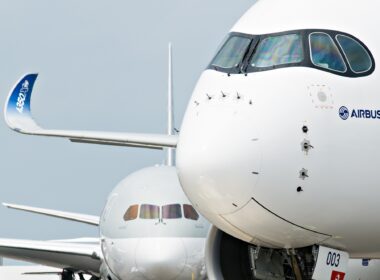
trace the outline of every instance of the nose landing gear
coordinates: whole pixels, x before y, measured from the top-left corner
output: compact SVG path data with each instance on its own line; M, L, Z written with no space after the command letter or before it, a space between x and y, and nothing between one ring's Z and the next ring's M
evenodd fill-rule
M64 269L61 274L61 280L77 280L75 273L73 271L66 269ZM85 280L83 273L78 273L79 280ZM93 276L89 279L92 280L99 280L101 279L95 276Z

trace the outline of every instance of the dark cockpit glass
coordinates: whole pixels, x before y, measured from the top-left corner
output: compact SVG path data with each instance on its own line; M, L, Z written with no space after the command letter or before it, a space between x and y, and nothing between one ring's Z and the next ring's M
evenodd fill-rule
M237 36L231 36L222 47L213 60L211 64L216 67L224 68L225 69L234 68L238 67L244 56L250 44L251 39L245 37Z
M128 221L136 219L138 215L138 205L131 205L127 210L125 214L124 215L123 219L126 221Z
M320 32L316 32L311 34L310 35L310 41L311 57L312 61L316 66L339 72L346 72L347 69L345 63L341 54L338 48L334 42L330 35Z
M304 58L303 51L302 40L300 34L287 34L285 35L271 36L264 39L260 41L252 58L251 62L251 66L260 68L265 67L269 67L286 64L297 63L301 62Z
M124 221L131 221L137 219L138 217L141 219L178 219L185 218L191 220L197 221L200 217L196 210L194 209L192 205L188 204L183 204L181 207L181 204L171 204L160 206L149 204L142 204L140 207L140 213L139 211L139 207L138 203L133 205L129 206L124 215L123 218ZM160 214L160 209L161 211L161 217Z
M370 57L368 53L365 49L359 42L354 39L344 35L338 34L336 38L339 44L342 49L345 56L352 71L356 73L362 73L368 71L372 66L372 62Z
M199 215L193 207L193 206L188 204L184 204L183 206L184 216L186 219L197 220L199 219Z
M337 75L349 77L359 77L371 75L375 68L375 61L369 49L362 42L350 35L342 32L330 30L307 29L303 30L296 30L270 34L256 35L252 35L233 32L223 45L208 67L210 69L226 73L230 76L232 74L245 74L282 68L291 67L307 67L329 72Z
M140 219L159 219L159 215L160 209L159 211L159 206L155 205L147 204L142 204L140 208Z
M169 204L171 205L166 205L162 206L162 218L165 219L177 219L182 218L181 205L179 204Z

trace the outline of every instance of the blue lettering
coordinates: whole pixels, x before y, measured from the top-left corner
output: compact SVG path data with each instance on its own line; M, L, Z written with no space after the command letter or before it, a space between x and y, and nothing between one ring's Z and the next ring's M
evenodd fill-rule
M357 118L374 119L380 119L380 108L379 110L361 109L352 109L351 112L348 110L349 116L351 118Z

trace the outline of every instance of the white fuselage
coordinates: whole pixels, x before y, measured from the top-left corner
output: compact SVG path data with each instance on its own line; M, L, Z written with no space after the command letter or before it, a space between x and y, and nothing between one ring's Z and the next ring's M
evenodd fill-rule
M277 248L296 248L320 244L348 251L351 257L380 258L379 184L380 178L376 159L380 157L380 150L377 146L380 141L380 120L375 118L350 118L344 121L339 115L339 110L343 105L350 109L379 110L380 106L378 87L380 79L378 69L368 76L353 78L306 67L287 67L278 69L242 74L227 74L210 68L203 72L195 89L183 122L177 153L177 165L181 183L188 197L199 211L219 228L236 237L253 244ZM380 54L380 40L374 29L379 18L372 14L378 4L370 1L361 2L351 1L322 1L316 5L311 1L270 1L259 1L237 24L232 31L252 35L311 28L336 30L353 34L366 44L376 61ZM353 15L360 12L362 16L359 22L353 21ZM305 140L313 146L307 152L303 148ZM337 12L342 5L346 8L342 13ZM300 174L305 170L307 177Z
M110 270L121 280L126 279L142 280L151 279L177 279L181 280L190 279L204 279L206 273L204 265L204 248L205 240L202 238L178 238L172 237L170 238L139 238L109 239L103 243L103 250L105 259Z
M167 280L174 279L205 279L206 275L204 260L205 239L210 225L202 216L192 216L193 219L189 219L189 213L185 211L190 205L179 184L175 167L159 166L140 170L128 176L116 187L110 195L100 220L101 242L104 264L101 270L103 277L108 273L120 280L150 280L163 279ZM165 205L177 205L178 209L164 210ZM165 215L171 215L171 218L165 218ZM143 210L144 205L151 205Z

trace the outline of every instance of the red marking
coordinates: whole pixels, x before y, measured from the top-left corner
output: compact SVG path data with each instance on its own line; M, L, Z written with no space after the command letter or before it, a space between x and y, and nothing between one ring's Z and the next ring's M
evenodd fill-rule
M345 274L346 273L336 271L332 271L331 278L331 280L344 280Z

